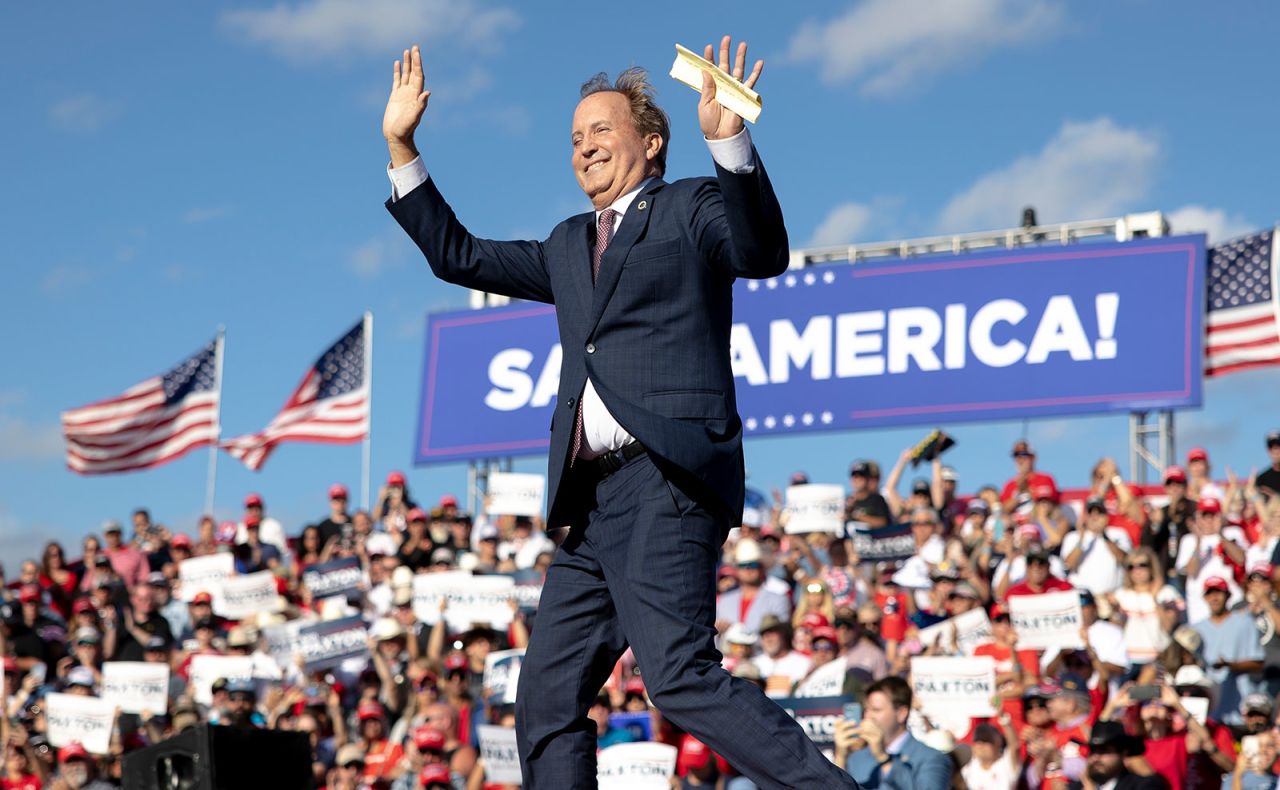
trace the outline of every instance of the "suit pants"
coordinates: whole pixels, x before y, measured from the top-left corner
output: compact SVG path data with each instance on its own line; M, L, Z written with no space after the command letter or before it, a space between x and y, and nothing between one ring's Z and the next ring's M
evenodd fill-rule
M577 481L574 492L590 507L584 523L571 528L547 573L535 622L519 676L516 710L518 745L526 790L560 790L596 787L596 725L587 715L590 704L629 643L632 648L651 699L664 717L707 744L761 788L857 788L852 778L829 762L781 707L766 697L757 685L726 673L714 643L715 572L726 520L693 500L680 485L673 483L646 453L597 483Z

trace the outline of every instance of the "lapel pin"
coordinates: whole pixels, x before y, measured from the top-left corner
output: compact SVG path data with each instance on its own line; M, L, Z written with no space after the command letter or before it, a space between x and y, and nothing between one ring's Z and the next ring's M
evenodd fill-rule
M637 205L637 210L645 210L647 207L647 201L641 200Z

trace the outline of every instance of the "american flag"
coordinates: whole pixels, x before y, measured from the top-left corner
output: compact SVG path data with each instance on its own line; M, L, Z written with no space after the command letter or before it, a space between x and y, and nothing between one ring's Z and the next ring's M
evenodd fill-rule
M285 441L302 441L322 443L351 443L367 438L369 425L368 361L366 357L366 341L369 320L367 316L323 353L308 371L283 408L263 431L227 440L221 446L252 470L259 470L276 445Z
M123 395L64 412L62 416L63 433L67 444L67 465L71 470L85 475L123 472L153 467L175 459L192 449L217 443L219 429L219 393L220 340L215 340L168 372L148 379L127 390Z
M1212 376L1250 368L1280 364L1280 327L1278 321L1277 254L1274 229L1230 241L1210 249L1207 283L1207 334L1205 375Z

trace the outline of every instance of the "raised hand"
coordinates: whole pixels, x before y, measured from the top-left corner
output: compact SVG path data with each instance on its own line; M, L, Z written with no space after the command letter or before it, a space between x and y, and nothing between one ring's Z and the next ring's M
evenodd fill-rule
M424 89L424 78L419 47L415 46L410 50L404 50L403 59L395 62L393 72L393 82L383 121L383 133L390 149L393 166L400 166L409 162L418 155L413 142L413 136L428 102L430 91Z
M715 78L704 72L702 91L698 106L698 114L702 134L708 139L721 139L731 137L741 132L744 126L744 118L715 102L716 86ZM744 80L744 74L747 46L746 42L739 43L731 71L729 61L731 45L731 37L727 35L721 39L718 64L720 69L751 88L756 84L763 67L763 60L757 60L750 75ZM710 62L714 58L713 45L707 44L703 56Z

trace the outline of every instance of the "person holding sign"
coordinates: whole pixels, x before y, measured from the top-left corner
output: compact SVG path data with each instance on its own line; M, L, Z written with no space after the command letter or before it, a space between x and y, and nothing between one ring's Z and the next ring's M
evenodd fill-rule
M715 568L721 544L744 510L743 425L737 413L729 343L734 279L775 277L787 269L789 252L782 211L742 118L716 100L716 78L704 71L697 118L716 165L716 177L664 182L670 126L642 69L629 69L611 84L603 74L585 83L570 129L571 168L595 210L560 222L545 242L497 242L474 237L457 220L415 147L414 133L428 104L420 53L416 47L397 62L383 124L394 191L386 207L419 246L437 277L475 289L556 305L563 356L549 451L548 527L572 527L546 576L536 628L520 675L517 730L526 789L596 786L595 741L585 717L591 698L629 643L646 672L651 696L663 714L722 754L749 776L768 786L847 787L854 784L829 764L799 726L751 684L733 677L720 666L714 643ZM731 38L721 40L717 76L755 85L764 62L747 72L745 42L731 59Z

